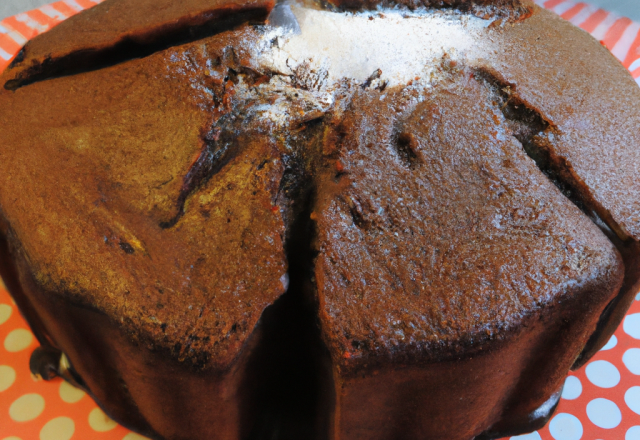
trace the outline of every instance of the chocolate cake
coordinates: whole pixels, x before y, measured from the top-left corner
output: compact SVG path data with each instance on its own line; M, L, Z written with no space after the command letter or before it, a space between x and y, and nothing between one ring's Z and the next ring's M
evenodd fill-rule
M584 364L611 336L640 287L640 88L609 52L587 34L526 0L272 2L257 0L108 0L29 42L0 80L0 272L42 346L32 355L31 370L47 379L58 375L85 389L114 420L153 439L202 439L461 440L497 438L532 431L547 422L558 401L567 372Z

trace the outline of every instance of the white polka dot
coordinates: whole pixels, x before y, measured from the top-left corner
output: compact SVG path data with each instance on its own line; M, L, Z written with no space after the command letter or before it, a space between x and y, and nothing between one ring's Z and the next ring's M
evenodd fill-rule
M81 400L86 394L83 390L77 388L65 381L62 381L59 388L59 395L62 400L67 403L75 403Z
M125 440L150 440L148 438L135 433L129 433L122 439Z
M565 380L564 387L562 393L562 398L568 400L573 400L578 398L582 393L582 385L580 381L577 377L573 376L568 376Z
M0 392L6 391L15 381L16 377L16 372L12 367L4 365L0 365Z
M11 405L9 409L9 414L12 420L19 422L24 422L32 420L38 417L43 411L45 407L45 401L43 397L38 394L26 394L15 400Z
M613 334L605 346L602 347L601 351L604 351L612 349L617 346L617 337L614 335Z
M612 363L602 360L595 361L588 364L585 371L586 375L590 382L599 387L604 388L611 388L616 386L620 381L620 374L617 368Z
M587 406L587 415L591 422L597 426L604 429L612 429L618 426L622 419L621 412L615 403L609 400L601 398L598 398L591 401Z
M627 334L635 339L640 339L640 312L635 314L629 315L625 318L623 325L623 329Z
M549 429L552 437L556 440L581 440L583 433L583 428L579 419L571 414L565 413L558 413L551 421L549 425Z
M630 372L636 375L640 375L640 348L631 348L624 353L623 358L623 362L624 364Z
M111 419L99 408L95 408L90 412L88 420L89 420L89 424L94 431L101 432L105 432L114 429L118 424Z
M13 309L10 305L4 304L0 304L0 324L4 324L10 317L12 315Z
M533 433L517 436L511 437L510 440L542 440L541 437L538 432L533 432Z
M625 394L624 398L625 402L630 409L635 413L640 415L640 386L634 386L629 389Z
M633 427L632 427L627 431L625 436L625 440L640 440L640 426L635 426Z
M7 351L12 352L16 352L21 351L29 347L33 339L33 335L29 330L23 329L15 329L7 335L4 342L4 346Z
M65 417L58 417L47 422L41 430L40 433L40 440L70 440L75 432L75 425L72 419Z

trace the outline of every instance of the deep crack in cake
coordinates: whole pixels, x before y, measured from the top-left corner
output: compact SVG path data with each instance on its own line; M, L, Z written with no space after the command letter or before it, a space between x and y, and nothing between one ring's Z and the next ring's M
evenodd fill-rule
M279 3L264 1L108 0L29 42L1 79L0 218L2 276L42 345L32 356L31 369L45 378L59 375L87 390L116 421L155 439L301 439L366 440L417 439L470 440L528 432L543 425L556 407L567 370L583 365L610 337L638 290L640 221L640 89L612 55L584 32L526 0L389 2Z

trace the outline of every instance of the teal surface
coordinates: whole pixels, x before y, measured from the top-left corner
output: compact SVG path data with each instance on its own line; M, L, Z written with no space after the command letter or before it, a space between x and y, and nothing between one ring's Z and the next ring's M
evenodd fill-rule
M640 0L588 0L587 2L598 6L604 9L630 18L640 22Z

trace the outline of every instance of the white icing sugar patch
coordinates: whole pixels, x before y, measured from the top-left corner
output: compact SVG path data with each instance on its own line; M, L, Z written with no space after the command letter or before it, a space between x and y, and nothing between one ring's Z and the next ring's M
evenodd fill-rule
M433 70L445 53L454 59L460 59L475 46L479 35L491 22L473 16L454 12L432 11L409 11L397 9L352 13L348 12L339 13L308 8L292 3L291 10L298 21L299 29L284 27L270 29L264 36L257 58L264 67L291 76L302 66L319 73L318 89L346 79L364 82L380 69L381 73L380 80L387 81L389 86L402 85Z

